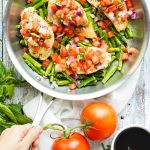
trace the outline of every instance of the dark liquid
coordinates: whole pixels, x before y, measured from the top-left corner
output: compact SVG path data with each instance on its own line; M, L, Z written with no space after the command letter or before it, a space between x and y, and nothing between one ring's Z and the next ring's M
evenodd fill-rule
M150 133L149 133L146 131L140 128L135 127L127 129L121 133L120 134L117 138L114 146L114 150L150 150Z

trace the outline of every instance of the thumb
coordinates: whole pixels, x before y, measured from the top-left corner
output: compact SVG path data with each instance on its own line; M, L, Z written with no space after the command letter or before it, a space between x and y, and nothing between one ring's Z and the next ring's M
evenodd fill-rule
M29 148L32 144L33 142L37 140L42 132L42 128L39 126L35 127L34 127L30 130L29 131L26 135L22 141L22 145L25 150L28 149L29 149Z

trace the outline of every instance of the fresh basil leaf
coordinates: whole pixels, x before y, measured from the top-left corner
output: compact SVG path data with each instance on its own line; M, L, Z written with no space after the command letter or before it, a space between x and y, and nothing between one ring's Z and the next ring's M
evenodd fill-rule
M14 84L10 84L12 85L5 85L5 93L7 97L7 98L11 99L13 97L14 91Z
M23 113L23 112L22 108L23 110L23 105L21 104L9 104L9 108L12 109L10 108L14 109L20 113L24 114Z

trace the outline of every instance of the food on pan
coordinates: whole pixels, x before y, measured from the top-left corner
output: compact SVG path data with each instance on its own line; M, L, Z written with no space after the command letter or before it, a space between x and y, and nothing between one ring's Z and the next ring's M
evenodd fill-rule
M34 7L30 7L25 9L24 10L21 15L21 23L20 21L21 28L20 32L21 34L25 40L27 45L28 45L29 51L32 56L41 60L45 60L46 59L50 56L51 51L54 41L54 35L52 29L46 21L36 13L36 9Z
M105 85L110 78L117 72L121 72L125 61L127 61L139 51L135 48L129 46L126 39L130 40L134 38L134 34L128 24L131 19L136 19L136 14L131 0L102 0L98 1L88 0L31 0L27 1L26 8L22 11L20 25L16 26L20 29L20 43L24 48L24 52L23 57L27 65L33 70L42 76L47 77L51 83L55 82L59 86L69 86L70 90L87 86L92 86L96 85L100 82Z

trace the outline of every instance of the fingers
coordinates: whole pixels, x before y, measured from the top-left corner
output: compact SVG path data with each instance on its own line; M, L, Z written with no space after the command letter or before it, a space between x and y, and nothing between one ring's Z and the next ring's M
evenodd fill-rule
M33 142L32 147L37 147L39 142L39 137L37 140Z
M16 141L22 141L22 140L31 129L32 128L31 124L26 124L24 125L17 125L13 126L10 130L11 130L11 134L15 135L14 138L18 140Z
M42 128L40 127L35 127L31 129L30 130L26 135L22 141L23 146L24 144L25 149L29 149L29 148L32 144L34 142L37 140L42 132ZM36 143L35 144L36 146Z

